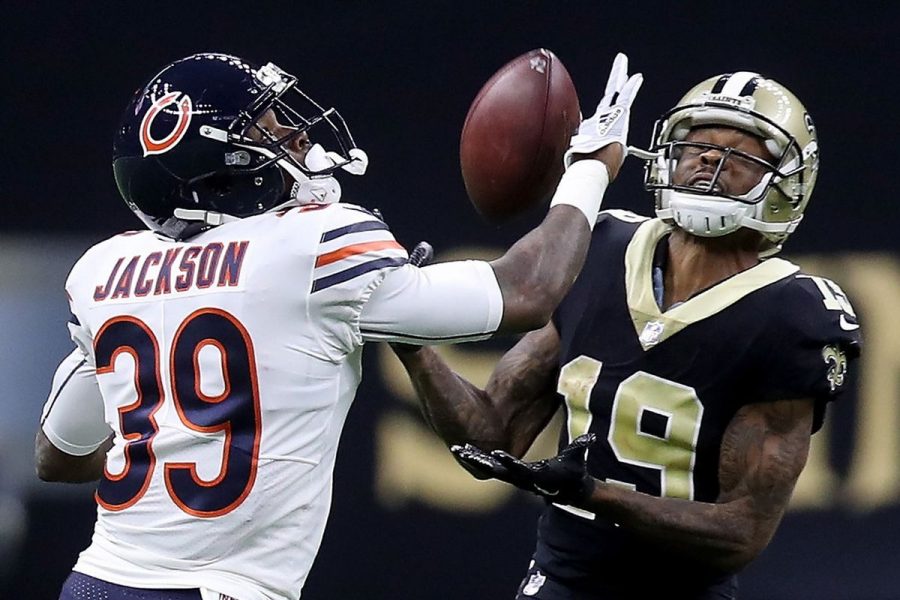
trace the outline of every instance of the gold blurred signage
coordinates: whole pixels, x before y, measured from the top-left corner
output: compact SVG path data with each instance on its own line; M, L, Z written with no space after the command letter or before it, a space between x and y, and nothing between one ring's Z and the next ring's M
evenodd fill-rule
M829 459L830 449L835 443L832 419L827 418L824 427L814 436L808 461L795 489L791 505L792 510L845 508L862 512L900 502L900 318L900 259L890 254L845 254L828 256L817 255L788 257L808 272L835 280L849 296L863 325L864 355L855 367L859 370L856 415L851 441L840 440L841 446L851 446L851 459L847 474L838 473ZM378 347L378 364L387 389L397 401L409 404L385 412L376 427L377 443L376 493L382 505L396 509L413 501L439 509L458 512L487 512L500 509L515 492L512 487L494 481L477 481L455 463L443 442L430 429L418 413L408 408L418 404L404 369L385 344ZM485 350L483 346L462 344L435 348L454 370L482 389L504 350ZM553 455L561 422L559 415L538 438L528 455L532 458ZM441 261L463 257L494 258L500 253L494 249L467 248L440 257Z

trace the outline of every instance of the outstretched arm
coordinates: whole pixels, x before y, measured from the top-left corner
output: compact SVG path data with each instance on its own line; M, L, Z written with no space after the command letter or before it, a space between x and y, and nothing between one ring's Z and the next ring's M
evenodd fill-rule
M591 236L608 182L616 177L623 160L629 109L642 80L641 75L627 76L627 59L621 53L616 59L607 87L607 92L593 117L582 122L565 156L567 166L542 223L519 240L500 258L489 263L481 261L458 261L429 266L422 269L400 268L388 271L362 307L358 323L363 340L432 344L483 339L498 332L530 331L544 326L575 280L585 261ZM460 305L471 309L462 312Z
M449 444L473 443L488 449L502 449L518 456L524 454L558 408L559 400L555 393L559 340L555 327L551 322L541 329L525 335L498 363L483 391L453 372L435 352L428 347L395 346L395 351L409 374L418 395L424 416L434 430Z
M524 463L497 451L487 453L476 447L466 446L451 448L458 459L478 476L502 479L533 493L574 505L609 518L657 544L723 571L737 572L753 560L768 544L783 516L795 484L807 460L813 416L813 400L785 400L776 402L747 405L738 411L725 433L720 452L720 495L716 503L653 496L587 477L584 465L584 449L592 440L579 438L558 456L533 463Z
M813 400L785 400L774 402L748 405L739 410L725 431L720 454L720 495L716 504L651 496L624 489L611 484L596 482L593 492L583 504L584 508L603 514L651 539L726 571L738 571L755 558L767 546L783 516L796 482L806 462L810 443L813 412Z

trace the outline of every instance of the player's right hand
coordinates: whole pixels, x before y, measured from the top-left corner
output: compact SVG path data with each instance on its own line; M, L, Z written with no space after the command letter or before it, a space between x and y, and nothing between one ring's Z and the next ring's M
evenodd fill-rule
M434 254L433 247L428 242L420 241L409 254L407 263L417 267L422 267L428 265L433 258Z
M556 503L576 505L589 496L593 488L593 480L587 473L585 463L586 449L596 441L596 436L590 432L575 439L554 457L532 462L525 462L501 450L495 450L488 453L471 444L454 445L450 449L460 463L475 476L481 479L494 478L512 484L519 488L546 498Z
M643 82L643 77L640 73L628 76L628 58L624 53L618 53L614 61L606 86L604 95L598 105L594 115L582 121L576 134L572 137L569 149L565 152L564 160L567 168L581 155L594 153L612 144L621 144L620 152L615 154L618 164L611 164L608 157L594 156L606 164L610 174L610 180L614 179L624 160L629 126L630 110L635 97Z

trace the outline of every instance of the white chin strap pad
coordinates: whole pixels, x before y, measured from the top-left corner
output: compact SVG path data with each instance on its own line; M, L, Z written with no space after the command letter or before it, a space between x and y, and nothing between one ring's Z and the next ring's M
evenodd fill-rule
M757 184L742 197L749 200L760 198L756 203L751 204L713 195L694 194L666 189L660 192L662 201L661 206L666 207L656 212L660 218L671 219L680 227L690 233L702 237L716 237L726 235L735 231L741 227L747 227L764 232L769 231L768 224L760 220L765 200L763 196L773 176L772 173L766 173ZM781 230L782 224L775 224L775 228Z
M340 201L341 195L341 187L338 181L333 177L310 178L305 174L287 161L279 161L279 165L289 173L294 180L290 194L291 200L300 204L311 203L335 203ZM334 161L320 144L315 144L309 150L304 161L307 168L313 171L323 170L335 165Z
M361 176L366 172L369 162L367 154L361 148L351 148L348 153L348 157L352 160L340 168L345 171L353 175ZM328 152L328 156L334 156L335 163L343 159L335 153Z
M669 190L662 190L663 200L662 205L668 207L657 212L659 217L666 219L671 219L681 228L690 233L702 237L716 237L726 235L735 231L743 225L744 218L751 216L754 209L754 205L744 205L734 201L725 201L708 196L691 194Z
M331 176L311 178L286 161L278 162L295 180L290 193L291 200L301 204L310 202L321 203L332 203L339 202L341 198L341 187L337 179ZM322 171L346 160L338 154L326 151L320 144L315 144L309 150L304 161L306 167L312 171ZM363 175L367 168L369 160L365 152L358 148L354 148L349 151L350 161L342 166L342 170L354 175Z
M331 177L317 179L307 179L303 181L295 181L291 189L290 196L291 200L300 204L313 203L318 203L327 204L340 202L341 197L341 188L339 182L335 179Z

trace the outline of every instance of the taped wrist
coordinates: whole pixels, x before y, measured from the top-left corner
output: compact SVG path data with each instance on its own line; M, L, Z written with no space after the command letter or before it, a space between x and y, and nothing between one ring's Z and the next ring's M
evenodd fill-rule
M573 206L581 211L585 216L592 230L597 218L605 192L609 184L609 176L606 166L601 161L592 159L584 159L575 162L565 171L562 177L550 204L551 210L555 205L565 204Z

